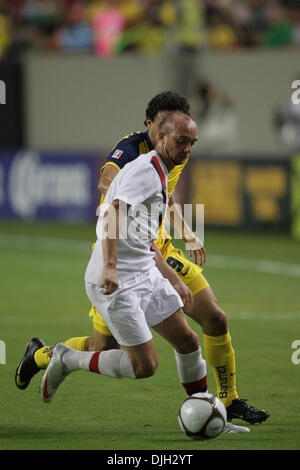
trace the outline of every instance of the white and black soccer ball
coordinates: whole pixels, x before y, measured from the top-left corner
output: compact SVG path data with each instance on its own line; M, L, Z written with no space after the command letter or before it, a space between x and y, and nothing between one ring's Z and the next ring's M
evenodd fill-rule
M197 393L190 396L181 404L178 415L179 424L183 432L189 437L196 440L204 440L214 438L223 432L227 419L226 408L219 398L209 393Z

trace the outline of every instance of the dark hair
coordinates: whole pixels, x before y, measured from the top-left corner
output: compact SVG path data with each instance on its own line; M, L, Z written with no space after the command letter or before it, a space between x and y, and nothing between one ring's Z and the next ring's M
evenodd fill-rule
M179 111L189 115L190 106L186 98L179 94L175 92L169 91L165 91L167 92L162 92L154 96L150 101L146 109L146 119L150 119L153 122L158 113L162 111ZM144 121L145 126L147 121Z

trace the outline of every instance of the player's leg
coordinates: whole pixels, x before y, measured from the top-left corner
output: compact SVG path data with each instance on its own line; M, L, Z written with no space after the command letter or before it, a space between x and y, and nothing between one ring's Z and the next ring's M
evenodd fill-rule
M149 325L156 329L161 335L171 343L175 350L175 354L179 376L186 389L191 393L206 390L206 364L202 357L198 337L189 326L181 308L182 302L178 294L156 268L154 267L143 284L138 283L137 288L130 289L130 296L125 292L118 294L118 299L115 299L111 308L108 300L102 298L102 302L107 302L101 309L102 315L115 338L125 346L131 360L137 378L151 376L157 367L158 361L152 337L149 329ZM97 306L97 289L93 286L87 285L87 292L91 300ZM116 315L114 309L119 306L118 311ZM129 323L131 331L127 332ZM103 357L105 351L99 355Z
M51 401L58 387L68 374L77 370L85 370L117 378L127 377L135 379L148 377L154 373L158 364L157 356L151 333L140 305L140 299L134 287L122 292L118 292L112 296L103 295L99 287L86 283L86 289L88 296L95 306L102 311L107 324L119 343L124 346L124 350L119 349L97 352L93 351L89 352L76 351L61 343L55 346L51 360L42 379L41 388L42 397L45 402Z
M178 309L174 314L157 325L152 328L171 344L174 349L178 375L181 383L189 395L194 393L207 391L207 381L206 362L202 356L197 334L190 328L187 322L182 309Z
M99 352L83 352L72 349L62 343L58 343L54 348L50 362L43 376L40 389L43 401L47 403L51 402L57 390L66 377L74 371L83 370L108 376L115 378L121 378L125 377L135 379L139 379L149 377L155 373L158 365L158 361L155 347L152 339L151 339L142 344L134 346L126 346L124 350L117 349Z
M149 377L154 374L158 366L158 359L156 349L153 340L151 339L144 343L132 346L124 346L124 349L111 349L107 351L98 351L80 352L69 348L65 356L63 361L66 367L68 373L81 369L117 378L127 377L136 379Z
M97 351L113 349L117 349L120 347L108 327L103 318L95 307L96 306L92 306L88 317L92 318L93 328L91 336L86 339L85 344L84 351Z
M193 309L188 315L201 326L203 334L204 349L206 358L213 371L217 388L217 395L222 401L227 408L233 401L238 398L236 386L235 352L232 346L231 337L228 331L227 326L226 315L220 307L210 287L206 287L195 295Z
M25 353L17 367L15 375L15 383L18 388L23 390L28 387L29 384L34 375L38 373L42 369L46 369L50 361L53 349L53 346L48 346L39 338L33 338L27 342ZM86 336L84 337L75 337L71 338L65 342L68 346L83 352L84 350L85 341L89 338Z
M51 360L42 379L41 388L42 397L45 402L51 402L59 386L68 374L77 370L84 370L118 378L126 377L136 379L149 377L154 374L158 366L158 359L156 349L148 326L145 319L142 315L138 315L133 323L132 337L128 330L125 334L126 340L122 339L121 324L113 320L110 324L119 342L135 342L137 337L148 339L140 344L124 345L124 350L112 350L97 352L85 352L74 350L61 343L55 346ZM180 360L180 371L184 379L183 383L188 393L194 393L202 390L200 386L203 372L206 378L205 362L200 356L198 338L188 326L182 310L180 309L155 327L156 331L169 341L182 357L188 357L188 362ZM193 354L192 364L189 356ZM204 364L204 369L198 370Z
M90 336L76 337L68 339L63 343L72 348L81 351L98 351L112 349L118 349L119 347L118 343L112 335L107 325L102 317L93 304L89 313L89 317L92 318L93 326L92 333Z
M193 309L188 315L202 326L205 356L213 371L217 387L217 394L227 408L228 421L234 418L240 418L252 424L264 422L269 416L269 413L264 410L260 410L248 404L246 400L239 398L236 386L236 373L235 352L232 345L231 336L227 328L227 318L225 313L219 305L217 300L211 288L207 287L194 295L194 302Z
M217 394L227 408L229 419L239 416L246 421L252 423L257 422L261 422L268 418L269 413L263 410L259 410L247 404L245 400L239 399L236 387L236 371L235 354L227 324L227 315L220 306L211 288L202 273L202 269L184 256L181 250L175 248L170 243L163 254L164 258L171 267L176 270L181 279L189 286L193 294L194 300L193 309L188 315L202 327L204 351L206 359L213 371L217 389Z
M183 310L179 309L171 316L153 327L154 329L172 345L175 351L175 355L178 373L180 380L185 389L187 394L191 395L195 393L208 391L207 390L206 361L202 358L201 349L199 345L198 337L195 332L191 330L184 315ZM231 423L227 422L223 432L226 433L234 433L249 432L248 428L234 425ZM155 297L151 303L152 309L154 309L158 307ZM162 298L166 298L168 303L172 304L172 297L168 299L164 292ZM159 310L164 311L164 305L160 301ZM155 318L152 311L149 315L149 319ZM165 280L161 280L161 285L163 285ZM166 286L166 292L169 290Z
M34 361L39 370L44 369L48 366L53 348L53 346L45 346L35 351L34 356ZM85 351L85 344L89 337L84 335L83 337L72 337L65 341L65 344L74 349L81 351Z
M46 369L50 361L53 347L45 344L44 341L38 338L33 338L27 343L24 355L17 367L15 375L15 381L16 385L19 389L23 389L27 388L33 376L42 369ZM88 315L92 318L93 324L93 328L91 336L76 337L72 337L66 340L64 343L71 348L80 351L98 351L102 350L115 349L119 348L118 344L111 334L107 326L98 311L97 311L93 305Z
M180 367L179 371L186 380L182 381L188 392L193 393L200 390L199 385L204 374L206 381L206 371L205 362L202 358L197 335L189 328L182 310L182 302L179 296L167 280L163 278L157 269L153 267L153 272L142 281L138 280L132 285L110 296L103 295L99 287L86 283L86 291L89 298L96 308L101 310L103 318L117 341L124 346L126 350L111 350L99 352L83 352L74 350L60 343L54 349L53 355L42 380L41 390L44 401L51 401L59 385L69 373L81 369L119 378L123 377L140 378L148 377L154 373L158 365L158 360L149 325L155 325L156 330L170 342L180 356ZM192 364L189 356L188 364L184 359L192 354ZM204 365L204 370L200 368L200 359Z
M94 327L93 328L91 336L87 337L85 341L85 344L84 351L103 351L111 349L119 349L119 345L115 339L111 334L109 335L104 334L98 330ZM67 344L67 342L64 343ZM78 348L73 348L76 349Z
M193 294L194 304L191 312L186 313L200 325L203 333L208 336L217 336L224 335L228 332L227 315L220 306L216 298L212 289L209 285L202 287L200 284L200 290L196 293ZM202 273L200 277L203 277ZM202 285L202 280L200 280Z
M194 263L186 258L181 250L175 248L170 243L163 255L167 262L177 273L185 284L189 286L193 294L194 301L192 310L188 315L201 326L204 340L204 353L207 361L213 371L217 388L217 395L223 402L225 406L229 406L232 402L232 400L238 398L236 386L235 353L231 344L231 338L227 328L227 318L225 313L219 305L207 281L202 273L202 269Z
M202 357L198 336L190 327L182 309L183 305L181 298L171 285L169 281L163 277L155 266L150 272L149 277L149 281L151 296L147 298L143 298L144 310L147 323L172 345L175 351L175 356L179 378L187 393L190 394L207 390L206 366L206 362Z
M98 315L98 323L94 322L98 332L101 326L102 333L105 333L104 325L110 336L110 346L122 344L126 350L119 351L120 356L127 355L132 365L134 372L134 378L140 378L147 377L153 374L157 367L158 361L156 352L151 333L146 321L143 310L141 306L141 295L147 295L149 288L145 282L139 281L129 285L111 296L106 296L102 294L100 289L96 286L86 283L86 287L87 295L96 307L102 312L102 316ZM98 356L102 362L104 358L109 358L111 349L107 351L103 350ZM94 327L94 337L95 341L94 345L99 346L96 341L99 337ZM116 357L117 357L117 351L113 350Z

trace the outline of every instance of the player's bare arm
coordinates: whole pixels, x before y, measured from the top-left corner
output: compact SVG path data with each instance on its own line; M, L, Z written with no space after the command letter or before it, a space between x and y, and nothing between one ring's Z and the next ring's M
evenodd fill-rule
M194 262L203 265L206 261L206 250L203 244L199 238L195 235L183 217L182 210L176 202L173 194L169 199L169 207L173 208L169 212L170 219L176 230L181 237L186 243L189 251L189 257L194 256Z
M118 288L119 284L117 273L117 250L120 231L122 220L125 214L124 204L120 204L119 200L115 200L108 208L104 215L103 234L102 242L103 250L103 273L102 282L100 286L103 290L102 293L106 295L112 294Z
M157 267L163 276L168 279L174 288L180 296L187 312L191 312L193 305L193 296L191 291L188 286L186 286L173 269L167 264L162 255L160 251L156 246L155 243L153 243L155 251L154 259Z
M104 197L111 183L118 172L119 171L114 165L110 164L109 164L107 165L106 165L101 174L100 181L99 179L98 185L98 189Z

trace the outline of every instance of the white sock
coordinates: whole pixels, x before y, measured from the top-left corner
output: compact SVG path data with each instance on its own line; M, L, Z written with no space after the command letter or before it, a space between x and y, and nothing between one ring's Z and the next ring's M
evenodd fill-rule
M136 377L132 364L127 351L123 350L107 350L109 351L104 351L99 355L98 364L98 369L101 374L113 377L119 378L126 377L135 379Z
M62 360L68 372L72 372L76 370L86 370L117 378L127 377L130 378L136 378L133 367L128 354L126 350L111 350L99 352L92 351L90 352L84 352L75 350L70 348L63 355Z
M201 352L201 347L198 350L191 353L186 354L182 354L175 351L175 355L177 366L178 375L181 382L188 394L190 394L204 391L207 387L207 373L206 362L203 358Z
M76 350L72 348L68 348L68 350L62 354L62 361L67 371L68 372L72 372L78 370L90 370L89 368L89 364L94 352L85 352Z

